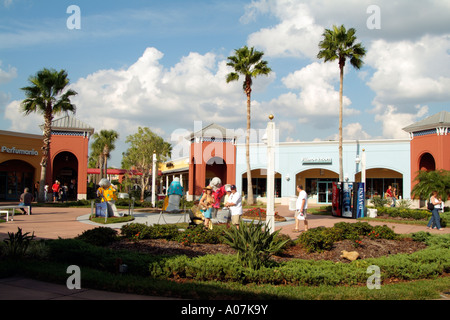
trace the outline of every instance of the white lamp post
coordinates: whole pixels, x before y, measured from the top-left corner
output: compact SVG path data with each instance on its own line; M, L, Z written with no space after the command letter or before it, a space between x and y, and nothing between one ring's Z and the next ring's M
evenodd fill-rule
M154 151L153 156L152 176L152 205L154 209L155 207L155 200L156 194L155 190L156 186L155 187L156 177L156 161L157 163L156 151Z
M362 149L361 157L357 156L356 161L357 164L361 164L361 182L364 183L364 191L366 191L366 160L365 149Z
M274 196L275 198L274 176L275 160L274 148L275 144L275 123L271 121L275 117L272 115L269 116L270 121L267 126L266 134L267 138L267 156L268 160L267 165L267 187L266 220L266 225L271 234L275 231L274 205L275 201Z

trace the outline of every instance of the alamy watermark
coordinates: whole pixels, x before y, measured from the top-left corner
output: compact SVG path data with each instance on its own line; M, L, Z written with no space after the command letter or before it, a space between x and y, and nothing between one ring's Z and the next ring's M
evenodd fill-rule
M381 272L380 267L375 265L372 265L367 268L366 274L372 274L367 280L366 284L368 289L370 290L377 289L381 289Z
M81 10L79 6L75 5L71 5L67 8L66 12L67 14L71 14L68 18L66 22L66 25L69 30L75 30L73 29L80 30L81 28Z
M367 8L366 13L371 15L367 18L366 24L367 28L371 30L377 29L381 29L381 10L379 6L377 5L371 5Z
M71 274L68 278L66 282L66 285L69 290L72 290L77 289L77 290L81 289L81 271L79 266L73 265L71 265L67 268L66 273Z

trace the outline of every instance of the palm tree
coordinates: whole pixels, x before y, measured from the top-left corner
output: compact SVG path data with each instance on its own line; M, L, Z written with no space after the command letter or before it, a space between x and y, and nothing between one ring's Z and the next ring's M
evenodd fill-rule
M235 50L235 55L228 57L229 62L226 64L233 68L234 72L229 73L226 79L227 83L239 80L239 75L241 75L245 78L243 84L243 89L247 97L247 122L246 145L247 176L248 185L247 186L248 204L253 204L253 194L250 161L249 140L250 142L251 114L251 103L252 79L260 75L267 75L272 71L267 65L267 61L261 60L264 54L263 52L257 51L252 47L250 49L246 46L243 47Z
M446 170L442 170L430 171L420 170L414 180L416 183L411 192L412 196L417 197L423 200L429 199L433 191L437 191L438 195L445 201L447 200L450 195L450 171Z
M97 166L98 165L100 169L100 179L107 177L107 161L110 157L110 153L115 149L115 143L119 136L117 132L113 130L101 130L100 133L95 133L91 136L94 140L91 146L92 150L91 154L91 158L98 158Z
M25 93L26 99L22 101L21 108L25 115L33 113L40 113L44 115L44 124L43 141L41 167L40 188L38 198L39 203L44 201L44 190L46 175L46 171L51 140L51 126L54 116L62 112L75 112L76 108L69 100L78 93L73 90L67 88L69 81L66 70L57 71L53 69L44 68L35 75L29 77L30 86L21 88Z
M343 137L342 133L343 113L343 85L344 69L347 57L350 61L350 64L355 68L359 70L363 65L364 63L362 59L366 53L366 49L359 43L355 43L357 38L355 37L356 30L353 28L346 30L343 24L339 27L333 25L333 30L325 29L323 35L323 39L319 44L320 51L317 56L320 59L324 59L324 62L338 60L340 72L340 89L339 94L340 98L339 121L339 180L343 182Z

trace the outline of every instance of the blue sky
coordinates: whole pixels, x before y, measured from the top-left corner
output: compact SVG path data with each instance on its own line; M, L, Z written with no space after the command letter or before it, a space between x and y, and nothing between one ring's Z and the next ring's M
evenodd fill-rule
M226 84L225 76L229 71L225 60L237 48L248 45L265 52L264 58L273 70L270 76L255 79L252 100L252 128L265 129L268 114L273 113L280 132L280 141L303 141L336 139L338 130L338 107L339 71L336 63L324 63L316 58L323 29L336 24L356 28L358 39L368 49L364 67L358 72L347 66L344 83L345 108L344 119L344 138L351 139L407 138L401 128L443 110L449 110L450 94L450 5L448 1L411 1L327 0L305 1L298 0L164 1L122 1L0 0L0 129L39 134L40 115L23 116L18 108L24 97L20 88L26 86L28 77L45 67L67 70L72 87L79 93L73 101L77 107L76 117L97 129L115 129L121 136L109 164L120 167L121 153L126 150L125 137L136 132L138 126L147 126L177 147L183 142L180 136L194 129L194 122L202 122L205 126L214 122L236 131L245 127L245 98L241 83ZM73 15L66 11L71 4L80 7L81 29L68 30L66 21ZM379 28L368 28L367 20L379 22ZM367 10L374 3L378 12Z

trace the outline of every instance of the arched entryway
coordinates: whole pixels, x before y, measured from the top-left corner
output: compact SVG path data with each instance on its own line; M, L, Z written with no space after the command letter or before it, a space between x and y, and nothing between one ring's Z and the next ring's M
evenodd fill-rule
M338 173L332 171L327 169L315 168L316 169L311 169L300 172L296 175L296 185L302 185L310 198L314 202L322 204L330 204L332 201L332 183L339 181L339 177Z
M23 192L26 187L29 188L30 192L34 192L34 183L33 179L35 174L35 168L26 162L19 160L9 160L0 164L0 200L12 200L17 201Z
M267 169L255 169L251 171L252 181L253 193L254 197L266 197L267 187ZM281 197L281 189L282 185L281 180L282 176L279 172L275 172L275 197ZM243 189L242 191L246 196L247 192L247 174L246 172L242 174L242 187Z
M76 183L78 179L78 170L79 172L78 163L78 159L73 153L65 151L60 153L56 155L53 161L53 182L56 180L60 181L61 187L67 186L68 194L69 199L77 199L77 188Z
M224 159L220 157L214 157L207 161L205 171L205 186L209 185L209 184L214 177L216 177L220 178L223 184L227 183L226 179L227 177L227 167L226 163Z

